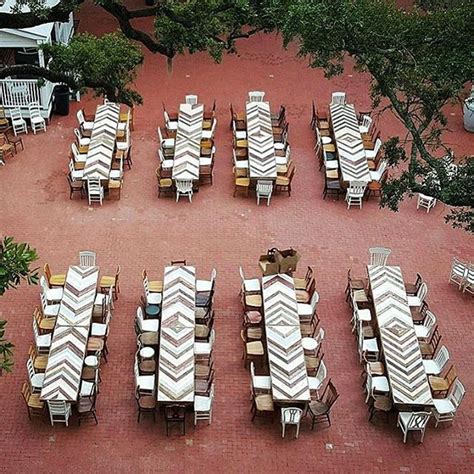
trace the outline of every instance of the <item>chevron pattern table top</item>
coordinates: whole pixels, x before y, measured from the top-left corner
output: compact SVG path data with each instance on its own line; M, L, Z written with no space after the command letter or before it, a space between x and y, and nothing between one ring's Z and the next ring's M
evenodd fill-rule
M83 362L85 357L89 332L99 273L99 267L87 267L71 266L68 271L60 308L53 335L48 362L45 372L43 387L41 393L41 400L62 400L71 402L76 401L80 387Z
M120 105L111 102L98 106L96 112L95 119L88 151L84 168L83 179L92 178L97 178L108 181L111 168L116 141L116 135L120 112Z
M293 279L287 274L278 274L262 277L262 288L268 355L272 388L272 396L275 401L284 403L295 402L305 402L310 400L310 395L307 375L301 339L301 335L296 296Z
M203 126L204 108L203 104L181 104L179 109L178 122L178 126L175 143L175 151L172 175L173 179L184 180L199 180L199 161Z
M359 126L355 109L353 105L347 104L335 104L330 106L331 119L339 157L339 164L344 181L361 181L370 182L371 179Z
M247 102L246 107L249 168L249 176L253 179L276 179L277 173L273 134L272 129L271 114L269 102Z
M157 399L161 402L194 402L194 346L196 277L194 267L188 266L169 266L165 268L163 287L162 318L160 333L160 346L158 366L158 384Z
M370 285L372 293L386 365L394 403L398 405L411 406L429 406L433 404L431 393L412 319L405 290L401 269L396 266L374 266L368 265L368 270Z

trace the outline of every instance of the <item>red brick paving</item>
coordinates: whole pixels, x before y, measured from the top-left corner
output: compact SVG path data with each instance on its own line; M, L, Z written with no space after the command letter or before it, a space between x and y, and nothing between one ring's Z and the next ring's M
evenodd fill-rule
M39 302L37 288L25 287L9 292L0 300L0 317L9 319L9 334L16 346L16 367L13 374L0 377L0 405L2 409L2 470L56 472L73 467L87 473L101 469L111 471L232 472L297 471L348 472L412 471L421 472L472 472L474 387L472 344L473 301L446 283L453 254L474 261L473 238L444 224L445 207L440 203L429 215L417 210L414 199L403 204L398 214L379 209L376 201L364 202L363 209L347 211L343 201L322 200L323 177L317 170L308 122L312 97L321 106L327 102L333 90L346 90L359 109L368 108L367 78L350 70L329 82L294 57L295 49L285 52L280 48L280 38L262 35L239 44L239 56L225 57L221 65L216 65L204 54L175 59L172 75L167 73L164 58L147 54L136 85L146 103L136 114L136 130L133 135L134 168L127 172L121 201L89 209L84 200L69 200L64 171L76 114L65 118L55 117L46 134L25 136L26 149L0 170L3 207L0 212L0 231L38 248L40 263L49 262L54 272L64 271L82 249L96 249L102 272L111 273L118 262L123 266L121 292L111 329L109 363L104 366L98 405L99 424L51 428L48 423L30 422L20 393L27 351L32 339L31 318L33 307ZM390 261L400 265L408 282L420 271L429 284L428 302L438 318L441 333L468 393L452 427L429 428L423 446L410 441L405 446L393 419L390 424L368 424L355 345L349 326L350 313L344 302L345 275L349 265L362 274L369 246L381 243L394 249ZM327 334L324 346L329 373L342 395L334 407L332 428L311 431L305 422L299 440L281 439L278 423L250 422L248 393L249 377L241 362L238 264L243 264L247 274L257 274L258 255L273 245L297 247L303 255L301 270L308 264L315 266L321 300L319 312ZM133 321L136 304L141 292L140 271L145 266L151 278L161 277L164 265L172 258L182 257L196 264L201 279L207 276L214 265L218 268L216 339L217 395L212 426L188 427L186 436L166 438L161 417L156 425L147 418L137 425L133 386L132 364L135 347ZM291 143L297 170L292 198L277 196L270 205L257 207L253 198L232 197L231 135L228 129L228 102L242 110L247 90L264 89L274 109L283 102L288 110ZM156 198L154 170L156 166L156 126L162 123L161 101L173 108L189 92L197 93L206 104L217 98L218 126L215 186L203 188L191 203ZM458 153L473 151L474 137L463 131L460 109L454 109L455 116L449 116L450 141ZM96 32L113 28L111 21L90 5L81 14L81 28ZM403 132L395 119L387 114L380 125L384 137Z

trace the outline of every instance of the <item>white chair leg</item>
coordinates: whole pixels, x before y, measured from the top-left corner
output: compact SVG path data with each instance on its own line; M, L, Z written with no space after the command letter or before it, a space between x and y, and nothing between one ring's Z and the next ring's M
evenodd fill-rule
M296 427L296 433L295 438L297 439L299 436L300 423L298 423Z
M286 437L285 436L285 425L286 427L285 423L282 423L282 438Z

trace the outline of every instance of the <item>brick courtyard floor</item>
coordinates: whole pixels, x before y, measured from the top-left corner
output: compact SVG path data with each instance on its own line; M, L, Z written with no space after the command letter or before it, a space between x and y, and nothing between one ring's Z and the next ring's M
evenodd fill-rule
M452 229L442 221L447 210L441 203L429 215L417 210L415 200L406 200L398 213L379 209L376 199L363 204L363 209L346 210L344 201L322 200L323 176L317 171L309 122L312 98L321 106L327 103L333 90L345 90L358 109L368 109L367 78L348 69L345 74L328 82L320 71L307 69L305 61L295 59L295 50L283 51L278 37L261 35L239 44L239 56L225 57L221 65L216 65L204 54L175 59L172 75L167 73L164 58L147 54L136 84L146 103L136 112L136 130L133 134L134 168L126 173L122 199L91 208L81 199L69 200L64 173L78 104L73 104L69 117L54 117L46 134L25 136L26 149L0 170L1 197L0 232L30 243L38 250L41 266L48 261L57 274L76 261L78 250L95 249L102 273L112 273L118 263L122 265L121 291L111 328L109 361L103 368L97 410L100 423L66 428L29 420L19 389L26 378L25 360L32 339L31 314L38 301L38 288L24 286L0 299L0 318L9 320L9 335L16 345L15 372L0 377L0 387L2 472L63 472L72 468L85 472L273 472L472 472L474 453L472 324L474 314L472 300L447 283L452 256L474 261L473 237ZM405 445L394 420L369 424L362 391L356 344L349 327L350 314L343 297L347 267L363 274L369 246L380 244L392 248L391 263L401 265L406 281L413 281L419 271L429 284L428 303L438 318L440 331L467 392L454 424L436 430L430 425L422 445L410 441ZM294 246L304 255L300 266L313 265L321 298L318 312L326 332L324 351L329 373L341 394L334 408L332 428L311 430L305 421L299 439L281 439L279 425L260 420L250 423L249 376L241 361L238 264L242 264L249 275L257 275L257 257L272 246ZM135 346L133 319L141 288L141 269L146 268L153 279L162 278L163 266L173 258L185 258L196 264L200 278L206 278L214 265L218 271L216 298L216 396L213 425L188 428L186 435L166 438L164 423L144 419L137 425L132 365ZM270 207L256 205L254 198L232 197L231 133L228 129L228 102L242 110L247 92L254 89L264 90L274 109L280 102L287 106L292 152L297 168L292 197L275 196ZM156 126L162 123L161 101L171 110L191 91L208 105L216 97L218 121L215 186L202 188L191 203L156 198L154 171L156 167ZM460 108L448 112L450 131L446 141L460 154L474 150L473 135L463 131ZM115 28L111 20L90 5L81 11L81 29L97 33ZM383 137L404 132L394 117L386 114L380 122ZM92 110L95 99L84 99L80 105Z

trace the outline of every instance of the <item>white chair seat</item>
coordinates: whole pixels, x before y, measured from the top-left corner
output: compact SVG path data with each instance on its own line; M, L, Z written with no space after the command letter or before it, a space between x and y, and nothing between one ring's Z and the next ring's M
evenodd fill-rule
M334 169L338 169L339 165L337 160L328 160L327 162L326 160L324 165L327 170Z
M43 313L45 317L52 317L57 316L59 312L60 306L59 304L56 304L52 305L48 305L43 309Z
M32 124L36 124L43 123L46 121L41 117L31 117L30 120Z
M316 377L308 377L308 381L309 389L312 390L319 390L321 387L324 381L319 379Z
M276 142L275 144L274 142L274 149L278 151L279 150L284 150L286 145L285 143Z
M252 382L255 389L266 390L270 390L271 388L271 377L269 376L255 376L252 378Z
M359 309L357 313L358 315L358 320L361 321L365 322L369 322L372 320L371 313L369 309Z
M140 351L140 357L144 359L151 359L155 354L155 350L151 347L143 347Z
M93 390L94 384L93 382L83 381L82 380L80 391L80 396L82 397L86 397L91 396Z
M93 355L89 355L91 356L87 356L84 360L84 365L88 367L92 367L93 368L98 367L99 363L97 356Z
M206 158L200 157L199 160L199 165L202 166L210 166L212 163L212 158L210 158L204 157Z
M152 305L157 305L161 304L162 298L162 294L160 293L149 293L147 296L147 304Z
M421 306L422 302L417 296L409 296L407 297L408 305L411 307L417 307Z
M173 168L174 162L173 160L165 160L161 162L162 168Z
M450 400L446 399L433 399L433 401L436 411L440 414L448 414L456 411L456 408Z
M212 288L212 281L208 280L197 280L196 283L196 291L199 292L210 292Z
M175 146L175 139L171 138L165 138L167 139L163 139L163 142L162 140L161 144L163 148L174 148Z
M202 133L202 139L211 139L213 135L213 134L212 130L203 130Z
M371 180L374 181L380 181L381 177L381 173L377 171L369 171Z
M36 339L36 345L39 347L50 347L51 345L51 334L47 334L43 335L39 335Z
M310 304L304 303L298 303L297 305L298 311L298 315L301 316L312 316L313 312L312 306Z
M155 386L155 376L153 375L148 375L144 376L139 376L138 379L138 387L143 390L152 391L154 390Z
M365 151L365 155L367 159L373 159L377 156L377 152L373 150L367 149Z
M45 374L43 373L36 373L31 379L31 385L36 388L41 388L43 385L44 378Z
M158 332L159 328L159 320L157 319L149 319L147 320L143 320L142 324L142 328L144 332Z
M83 170L76 170L72 172L72 179L75 180L82 180L83 178Z
M93 323L92 325L91 332L91 336L100 337L101 337L105 336L107 328L107 326L106 324L98 323Z
M378 344L376 339L375 338L372 338L368 339L364 339L363 341L362 352L366 351L369 352L379 352Z
M194 354L202 355L209 354L211 353L212 347L210 343L195 343L194 346Z
M416 324L418 325L414 325L415 332L418 339L424 339L428 337L430 331L431 330L426 327L422 325Z
M330 144L332 141L331 137L327 136L323 136L321 137L322 143L323 145Z
M247 133L244 129L244 131L236 131L235 134L235 138L238 140L246 140L247 138Z
M288 164L288 160L286 156L280 157L282 156L276 156L276 164L279 166L284 166Z
M173 131L177 131L178 127L178 122L176 121L170 121L166 124L166 128L169 130Z
M127 151L129 147L129 143L127 141L121 142L123 141L118 141L117 140L116 145L117 150L122 151Z
M113 180L118 180L122 178L123 174L124 173L120 170L111 170L110 173L109 178Z
M212 399L209 397L199 396L195 396L194 399L194 411L201 412L206 412L210 411L212 402Z
M90 143L90 138L85 137L81 137L79 141L81 146L88 146Z
M405 427L407 426L410 419L411 419L412 413L410 412L399 412L399 417L400 421Z
M440 372L438 364L433 360L423 360L423 363L425 371L427 375L438 375Z
M312 351L316 349L318 345L318 343L316 340L316 339L309 337L303 337L301 341L303 349L308 351Z
M372 387L374 392L388 392L391 390L390 389L387 377L383 376L375 376L373 377L372 378Z
M244 280L244 286L245 292L257 292L261 290L260 281L257 279L248 279Z
M47 301L61 301L63 294L63 288L51 288L46 291L46 297Z
M368 133L369 130L368 127L364 126L360 125L362 126L359 126L360 132L361 134L366 133Z
M94 303L94 305L100 306L104 305L105 302L105 305L107 301L108 295L104 293L98 293L96 296Z
M83 129L88 131L93 129L94 125L94 122L90 122L84 121L81 125L81 126ZM119 123L119 127L120 129L120 125Z
M235 165L236 168L240 168L247 169L249 168L249 161L247 160L236 160Z

